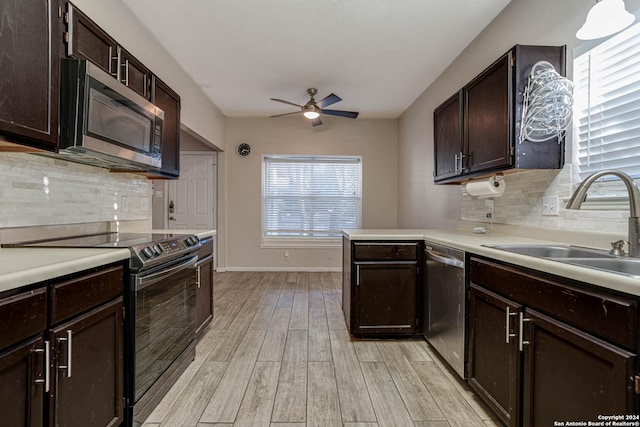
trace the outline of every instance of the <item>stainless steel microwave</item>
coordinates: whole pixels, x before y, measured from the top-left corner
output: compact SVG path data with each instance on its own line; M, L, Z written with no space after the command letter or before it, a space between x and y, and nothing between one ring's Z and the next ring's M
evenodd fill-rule
M61 61L60 110L60 134L58 155L72 161L113 169L128 170L150 170L161 166L161 144L163 128L164 112L153 104L127 87L98 67L85 60L65 59Z

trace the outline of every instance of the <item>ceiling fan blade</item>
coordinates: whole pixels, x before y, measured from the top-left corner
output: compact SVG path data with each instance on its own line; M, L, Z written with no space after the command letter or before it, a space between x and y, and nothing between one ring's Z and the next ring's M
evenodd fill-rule
M269 98L273 101L279 102L287 104L301 108L304 106L296 104L285 100L273 98Z
M321 113L324 114L343 117L349 118L353 118L353 119L357 118L359 114L358 112L354 112L338 110L331 110L321 109Z
M338 102L342 100L341 98L336 95L332 93L318 102L316 104L317 107L322 109L323 108Z
M320 118L317 118L312 120L312 124L314 127L317 126L322 125L322 120L321 122Z
M274 118L278 117L285 116L289 115L302 113L302 111L298 111L294 112L286 113L275 115L270 116L270 118Z

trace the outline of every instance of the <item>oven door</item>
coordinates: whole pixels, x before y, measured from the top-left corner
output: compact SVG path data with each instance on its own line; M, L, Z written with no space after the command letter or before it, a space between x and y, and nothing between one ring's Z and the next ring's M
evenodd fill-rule
M191 255L172 264L134 275L134 326L134 370L133 374L135 403L154 385L181 355L184 350L193 345L195 337L195 314L196 272L195 267L198 257Z

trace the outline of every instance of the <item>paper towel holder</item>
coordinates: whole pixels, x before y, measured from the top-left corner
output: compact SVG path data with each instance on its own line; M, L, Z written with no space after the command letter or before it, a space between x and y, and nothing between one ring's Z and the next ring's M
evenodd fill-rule
M465 183L462 189L464 194L481 199L493 198L502 196L504 192L504 187L506 183L504 181L504 174L500 172L490 176L474 180L470 180ZM502 192L495 193L491 192L490 193L474 194L467 189L467 185L471 183L480 183L485 182L490 186L497 188L503 186Z

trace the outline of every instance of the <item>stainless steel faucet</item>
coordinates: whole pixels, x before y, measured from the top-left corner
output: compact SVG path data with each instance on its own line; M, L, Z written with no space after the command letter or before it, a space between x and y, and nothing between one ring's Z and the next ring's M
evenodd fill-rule
M640 191L631 177L623 172L615 170L603 170L592 174L588 177L578 186L566 205L566 209L579 209L586 198L588 189L594 181L603 176L608 175L612 175L618 177L625 185L628 191L630 207L630 214L628 224L628 233L629 251L628 255L632 257L640 258L640 222L638 216L640 209Z

